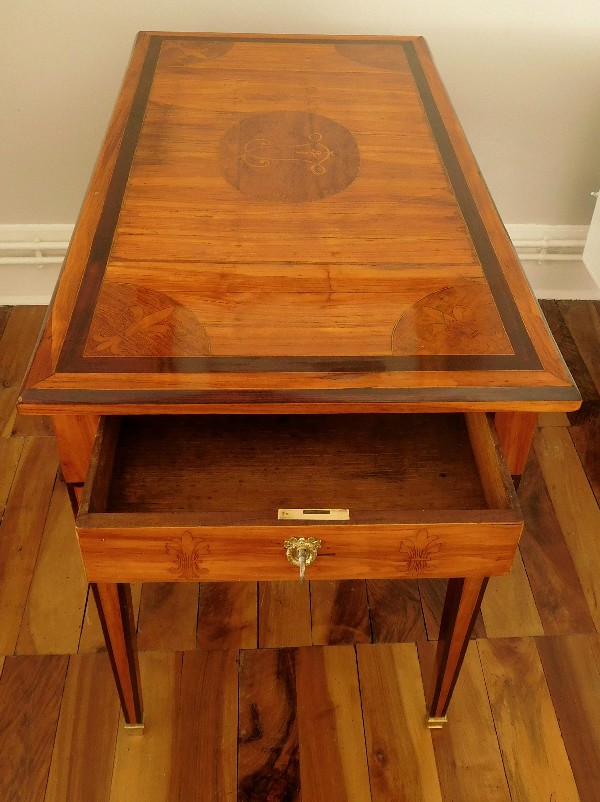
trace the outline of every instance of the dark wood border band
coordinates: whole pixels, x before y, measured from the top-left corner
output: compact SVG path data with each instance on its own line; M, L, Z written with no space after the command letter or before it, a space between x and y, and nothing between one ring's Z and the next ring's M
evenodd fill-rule
M518 370L541 370L542 366L525 328L472 195L412 41L396 41L404 48L411 71L441 157L514 352L507 355L461 355L334 357L321 356L305 357L85 357L84 352L93 316L89 313L97 298L108 261L111 247L163 41L176 37L154 35L150 41L98 225L93 240L88 261L58 363L57 372L86 373L176 373L326 372L330 373L387 371ZM334 44L334 39L300 39L284 37L273 39L246 39L239 35L233 41ZM232 41L230 37L215 36L201 41ZM378 40L364 39L354 44L382 43ZM195 36L187 39L198 41Z
M50 406L58 403L66 409L71 405L85 404L91 406L149 405L166 406L192 404L197 406L210 405L230 406L239 405L258 406L272 404L336 404L394 404L424 402L486 403L492 407L493 403L522 402L580 402L579 392L572 386L556 387L464 387L356 388L329 390L298 389L294 390L184 390L170 389L123 390L115 389L90 390L76 389L61 390L43 389L29 389L22 392L21 404L33 403Z

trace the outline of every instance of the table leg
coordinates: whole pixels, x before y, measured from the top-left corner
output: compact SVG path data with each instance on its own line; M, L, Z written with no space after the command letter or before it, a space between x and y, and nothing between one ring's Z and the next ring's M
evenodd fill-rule
M495 424L501 446L509 469L517 488L523 473L533 438L537 422L537 413L525 412L509 412L496 412L495 417Z
M434 674L430 699L428 724L429 728L439 728L446 720L446 713L459 673L489 577L476 577L474 578L454 578L449 580L444 606L436 654Z
M143 708L135 628L130 588L130 584L91 584L97 606L126 723L128 727L143 728Z

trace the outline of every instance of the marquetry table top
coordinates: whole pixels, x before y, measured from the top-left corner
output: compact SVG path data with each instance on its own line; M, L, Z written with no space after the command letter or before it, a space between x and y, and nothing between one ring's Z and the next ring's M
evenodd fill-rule
M138 38L72 242L50 314L22 396L23 411L134 411L138 408L217 410L232 405L295 408L346 405L356 408L444 409L448 406L529 409L574 409L579 396L541 316L440 80L423 39L142 33Z

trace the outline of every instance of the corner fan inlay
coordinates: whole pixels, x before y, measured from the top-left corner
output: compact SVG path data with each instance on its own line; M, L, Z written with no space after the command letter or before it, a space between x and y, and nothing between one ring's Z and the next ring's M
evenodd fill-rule
M210 354L210 342L204 327L191 310L166 294L133 284L103 282L85 351L87 356L158 356L162 355L183 356L197 356Z
M392 354L509 354L513 352L491 293L482 283L473 283L467 286L447 287L427 295L408 308L394 326L391 339Z

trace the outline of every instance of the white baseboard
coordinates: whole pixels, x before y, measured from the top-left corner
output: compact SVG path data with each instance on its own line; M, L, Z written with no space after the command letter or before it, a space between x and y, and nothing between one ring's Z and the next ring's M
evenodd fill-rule
M537 298L600 299L600 290L581 260L589 226L512 224L506 227L523 265ZM25 224L21 225L0 225L0 305L47 304L50 300L73 229L73 224Z

